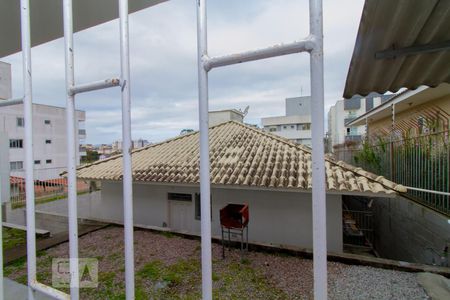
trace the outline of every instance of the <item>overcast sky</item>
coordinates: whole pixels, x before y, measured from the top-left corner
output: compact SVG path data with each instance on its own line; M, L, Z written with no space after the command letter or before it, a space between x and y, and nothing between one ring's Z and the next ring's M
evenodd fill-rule
M132 139L144 138L154 143L177 135L184 128L198 129L196 42L196 11L195 0L173 0L130 15L131 86L132 92ZM284 98L309 95L309 55L299 54L217 69L210 72L210 110L231 108L242 109L251 106L245 122L259 124L262 117L284 115ZM210 56L226 54L267 46L281 42L289 42L307 36L309 29L308 0L209 0L208 5L208 44ZM324 0L325 72L325 110L342 97L343 90L364 0ZM116 20L82 32L75 34L75 60L76 82L80 83L119 76L119 24ZM60 39L32 49L34 102L65 107L64 56L63 39ZM87 143L111 143L121 137L121 123L120 94L118 89L110 89L77 96L77 109L86 110ZM12 64L13 80L13 96L18 97L22 94L21 55L17 54L1 59Z

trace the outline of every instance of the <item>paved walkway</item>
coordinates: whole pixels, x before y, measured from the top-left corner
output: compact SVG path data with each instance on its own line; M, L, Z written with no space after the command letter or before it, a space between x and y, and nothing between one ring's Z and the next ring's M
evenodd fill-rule
M36 250L38 251L47 249L54 246L68 241L68 232L62 232L54 235L48 238L36 240ZM4 264L6 265L18 259L26 256L27 252L26 244L24 244L4 251ZM86 234L106 227L109 224L91 221L90 221L87 223L79 223L78 230L79 236L82 236Z
M4 299L6 300L10 300L27 299L28 297L28 287L24 285L9 279L5 277L3 280L4 286ZM45 300L54 299L51 297L46 295L41 293L42 292L35 292L35 300Z

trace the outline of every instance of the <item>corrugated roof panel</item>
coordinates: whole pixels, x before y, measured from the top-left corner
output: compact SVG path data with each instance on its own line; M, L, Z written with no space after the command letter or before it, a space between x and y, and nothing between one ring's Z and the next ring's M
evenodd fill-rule
M395 92L404 87L414 89L422 85L434 87L443 82L450 82L450 51L431 52L393 58L376 59L375 54L380 51L392 49L399 49L413 46L435 44L450 41L450 0L404 0L400 1L384 0L366 0L347 78L344 97L349 98L356 94L364 96L372 92L384 93L388 91Z
M58 1L52 0L39 0L37 1L30 1L31 37L32 46L40 45L63 36L62 0ZM73 0L74 32L76 32L118 18L118 2L110 0ZM0 58L21 51L20 14L20 0L0 0ZM129 12L131 13L157 4L168 0L134 0L129 2Z

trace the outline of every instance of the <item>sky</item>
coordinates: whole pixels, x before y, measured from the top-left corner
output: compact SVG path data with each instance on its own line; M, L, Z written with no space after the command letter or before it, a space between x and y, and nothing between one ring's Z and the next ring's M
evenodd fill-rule
M172 0L130 15L131 90L132 100L132 139L142 138L155 143L176 136L185 128L198 129L197 43L196 36L196 0ZM285 114L284 98L310 95L309 71L309 54L302 53L215 69L209 73L209 109L213 110L250 107L244 122L260 125L261 118ZM301 39L308 35L309 27L308 0L208 0L208 51L210 56L224 55ZM364 0L324 0L325 115L331 105L341 99L363 7ZM77 84L120 76L119 35L119 22L115 20L75 34L75 75ZM87 143L95 144L108 143L121 139L121 102L119 89L115 88L78 95L76 99L77 109L86 110ZM65 107L64 55L63 39L59 39L32 49L33 91L34 102ZM13 98L22 96L21 54L14 54L1 60L12 64Z

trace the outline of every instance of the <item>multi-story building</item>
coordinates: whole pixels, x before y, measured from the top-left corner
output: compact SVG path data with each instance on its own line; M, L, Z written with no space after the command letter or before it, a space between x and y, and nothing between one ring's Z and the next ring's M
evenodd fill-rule
M34 159L35 179L44 180L58 177L61 172L65 171L67 164L66 121L66 112L65 108L39 104L33 104L33 147ZM23 103L4 107L0 107L0 131L5 132L9 141L9 156L11 176L24 177L25 161L24 141L25 137L24 128ZM76 111L76 124L78 135L79 146L76 150L77 162L80 163L80 157L86 155L82 146L86 137L85 122L85 111Z
M382 95L375 93L371 93L365 97L355 96L350 99L337 101L336 104L331 107L328 113L328 136L330 140L330 146L342 144L348 141L353 141L360 142L366 131L366 125L352 126L347 126L348 123L370 110L393 97L393 95Z
M141 148L146 146L150 144L151 143L147 140L140 138L141 139L133 140L132 141L132 148L135 149ZM122 152L123 147L123 143L121 140L117 140L112 143L111 148L112 151L110 152ZM99 151L99 153L105 154L109 154L103 151Z
M296 143L303 144L311 147L311 99L310 95L305 97L301 97L287 98L285 101L286 115L282 116L262 118L262 122L263 130L280 136L288 139Z

